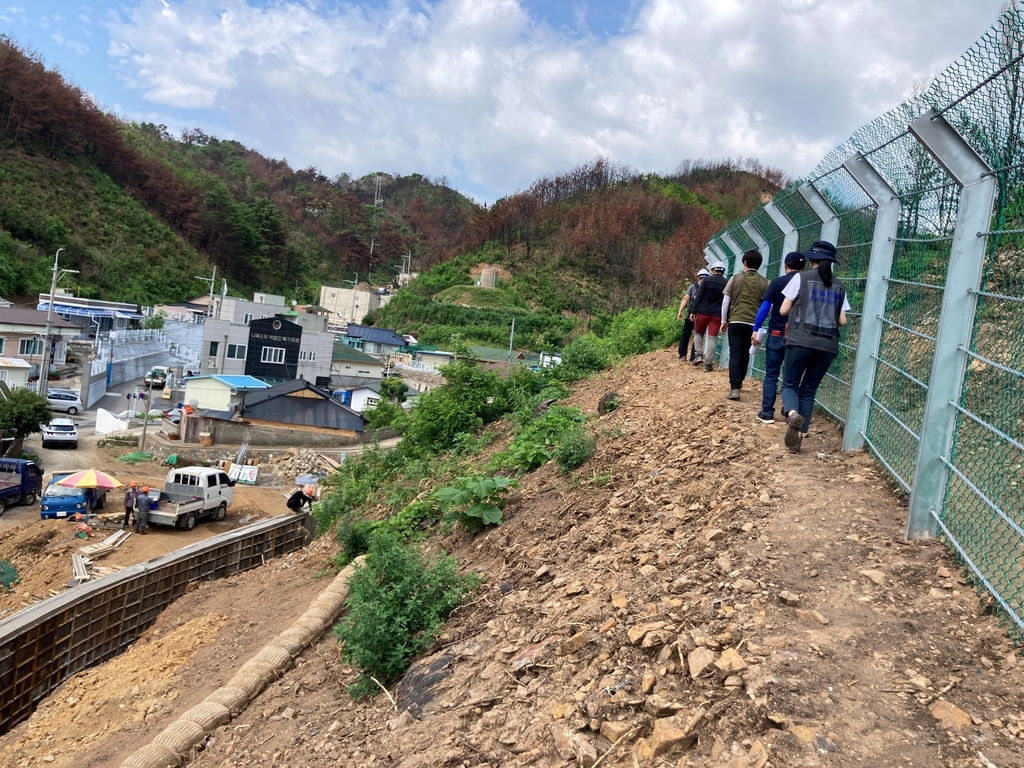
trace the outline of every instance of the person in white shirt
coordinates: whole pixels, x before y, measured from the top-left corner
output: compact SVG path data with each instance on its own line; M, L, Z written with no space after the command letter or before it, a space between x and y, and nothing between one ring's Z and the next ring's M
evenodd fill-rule
M784 299L779 313L788 317L785 361L783 375L782 404L787 426L784 442L790 453L799 453L803 437L807 434L817 390L839 350L840 328L847 324L847 313L850 307L844 286L832 276L832 265L837 262L835 245L826 241L817 241L803 254L810 263L810 270L794 275L783 291Z

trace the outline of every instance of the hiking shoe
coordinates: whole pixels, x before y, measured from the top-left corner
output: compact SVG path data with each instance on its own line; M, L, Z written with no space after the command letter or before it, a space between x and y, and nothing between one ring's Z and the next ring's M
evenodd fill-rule
M784 439L785 446L793 452L799 452L802 437L800 431L804 423L804 418L798 411L793 410L786 416L787 428Z
M787 451L791 454L797 454L801 453L801 447L799 443L796 447L789 447ZM802 441L802 436L801 439Z
M704 368L705 372L712 372L713 370L713 364L711 363L706 363L705 365L704 363Z
M692 361L692 362L694 366L698 366L703 365L703 356L696 356Z
M731 389L729 393L726 397L731 400L740 400L741 398L740 389Z
M773 413L769 413L764 411L757 412L756 418L761 422L767 424L774 424L775 422Z

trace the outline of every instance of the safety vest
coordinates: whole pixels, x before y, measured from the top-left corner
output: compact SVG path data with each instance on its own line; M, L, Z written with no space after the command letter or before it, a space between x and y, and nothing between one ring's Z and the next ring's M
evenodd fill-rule
M799 295L790 312L786 342L787 346L797 346L838 354L840 329L839 320L846 294L845 289L839 281L834 279L832 286L826 286L818 274L817 270L811 270L800 274L801 283Z

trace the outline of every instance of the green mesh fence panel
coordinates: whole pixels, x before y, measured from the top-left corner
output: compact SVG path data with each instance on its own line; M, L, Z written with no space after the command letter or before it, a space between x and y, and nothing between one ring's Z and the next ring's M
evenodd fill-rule
M820 239L821 227L822 223L803 197L793 187L779 193L774 199L775 204L780 208L793 223L798 233L798 245L797 250L808 250L814 242Z
M721 232L714 236L713 241L727 257L725 260L726 270L725 276L730 278L733 273L733 265L736 254L734 254L732 250L725 242L721 236Z
M933 89L951 104L944 116L997 173L998 191L981 283L976 292L978 302L950 461L950 470L941 519L952 544L975 571L979 581L995 595L1018 640L1024 638L1024 166L1021 120L1024 109L1024 16L1013 8L969 52L940 76Z
M738 221L728 226L726 230L733 238L741 248L743 252L758 249L757 245L750 237L742 227L742 222Z

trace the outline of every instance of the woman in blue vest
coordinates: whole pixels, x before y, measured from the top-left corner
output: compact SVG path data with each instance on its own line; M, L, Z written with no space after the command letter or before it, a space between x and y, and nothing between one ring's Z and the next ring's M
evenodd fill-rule
M784 300L779 313L788 317L782 397L783 412L787 423L785 444L791 453L799 453L803 437L807 434L817 390L839 350L840 328L846 325L850 307L844 286L832 276L832 265L837 262L835 245L826 241L817 241L803 254L810 263L812 269L795 275L783 291Z

